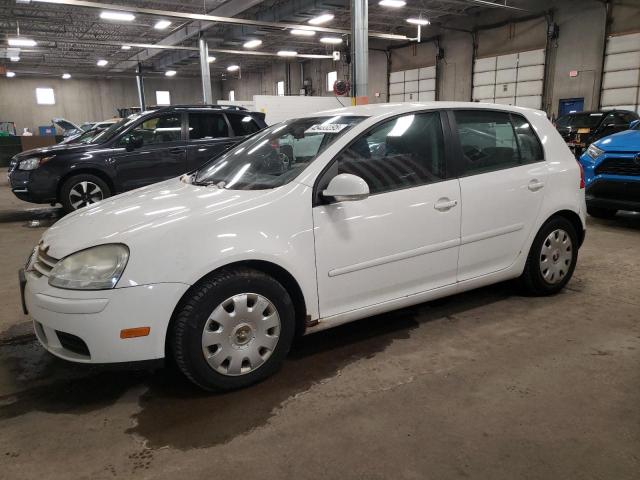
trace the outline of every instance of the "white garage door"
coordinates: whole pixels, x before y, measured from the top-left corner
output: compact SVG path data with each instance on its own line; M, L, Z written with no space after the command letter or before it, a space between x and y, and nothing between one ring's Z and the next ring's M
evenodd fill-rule
M512 54L475 59L473 82L473 100L483 102L514 105L540 109L542 105L543 82L544 78L545 53L544 49L540 49Z
M390 73L390 80L389 91L390 95L389 102L435 101L436 75L436 66L394 72Z
M605 56L604 72L601 96L601 109L626 109L640 112L640 37L640 33L626 35L615 36L607 38L607 46Z

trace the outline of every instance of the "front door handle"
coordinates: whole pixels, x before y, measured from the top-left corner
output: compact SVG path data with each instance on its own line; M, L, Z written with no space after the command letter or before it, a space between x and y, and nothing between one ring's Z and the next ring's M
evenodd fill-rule
M457 200L451 200L447 198L441 198L434 204L434 208L439 211L444 212L449 210L457 205Z
M170 150L169 148L169 153L175 155L183 153L183 149L181 148L171 148Z
M543 188L545 183L536 179L534 179L530 181L528 185L528 189L533 192L537 191Z

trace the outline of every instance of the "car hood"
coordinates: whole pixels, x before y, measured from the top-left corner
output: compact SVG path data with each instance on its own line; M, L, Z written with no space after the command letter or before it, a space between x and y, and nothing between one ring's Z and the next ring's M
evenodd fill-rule
M37 156L45 156L66 153L81 153L96 145L92 145L62 144L58 144L50 146L32 149L19 153L15 157L18 161L26 158Z
M161 235L172 228L182 228L185 222L214 221L209 214L224 212L220 217L231 217L247 209L251 209L253 204L263 202L262 197L270 196L279 189L248 191L218 189L214 186L200 186L189 184L186 175L180 178L173 179L124 193L81 209L66 216L47 231L43 237L43 244L50 246L50 255L56 258L61 258L69 254L91 246L107 243L129 243L139 236L154 232Z
M627 130L602 138L595 142L595 145L605 151L632 152L640 151L640 130Z

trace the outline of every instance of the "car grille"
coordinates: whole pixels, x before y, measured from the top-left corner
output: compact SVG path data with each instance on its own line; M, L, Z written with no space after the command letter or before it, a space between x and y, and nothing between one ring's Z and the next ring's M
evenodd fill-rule
M47 252L49 247L44 247L41 243L37 249L35 254L35 258L31 268L33 273L40 277L44 276L48 277L50 272L59 260L55 258L50 256Z
M596 167L595 172L596 175L605 174L613 175L636 176L640 176L640 163L636 162L633 158L608 158Z

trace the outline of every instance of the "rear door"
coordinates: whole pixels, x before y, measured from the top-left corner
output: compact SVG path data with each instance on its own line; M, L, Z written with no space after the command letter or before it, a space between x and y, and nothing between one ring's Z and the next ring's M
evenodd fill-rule
M454 110L449 113L454 138L458 139L458 162L462 206L460 254L458 264L458 282L501 270L510 266L518 256L528 254L522 249L537 219L544 195L547 170L541 143L524 116L502 111L474 110Z
M197 111L188 113L188 122L187 126L188 132L187 161L189 171L196 169L200 167L209 160L218 156L231 146L235 144L237 140L231 138L231 131L225 115L220 111Z
M117 180L122 191L129 190L178 176L187 171L186 156L186 143L183 138L182 126L183 121L181 112L170 112L147 117L143 120L116 141L115 152L111 155L110 160L115 166ZM139 142L139 146L131 150L127 150L127 139Z

